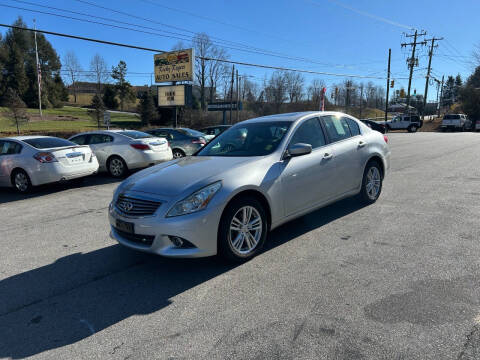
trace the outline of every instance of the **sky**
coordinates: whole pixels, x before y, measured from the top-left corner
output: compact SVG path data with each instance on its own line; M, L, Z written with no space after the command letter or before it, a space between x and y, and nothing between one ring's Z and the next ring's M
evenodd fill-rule
M242 0L206 0L200 1L132 0L0 0L0 24L12 24L19 15L31 27L35 18L38 29L52 31L169 51L179 40L188 45L194 33L206 32L217 45L225 47L232 60L251 63L331 73L378 77L381 79L353 79L385 86L388 50L392 49L392 77L395 81L395 89L407 88L408 69L405 62L411 48L402 48L400 44L414 39L405 37L413 28L426 31L426 38L442 37L432 59L432 75L437 77L460 74L465 79L473 70L470 60L475 45L480 43L480 32L478 28L478 15L480 11L480 0L423 0L392 1L388 0ZM153 52L130 49L46 35L62 59L69 50L75 52L84 70L88 70L91 58L97 53L104 57L109 67L123 60L127 63L130 82L135 85L150 84L153 70ZM423 94L428 57L428 47L418 46L419 65L414 72L412 88ZM274 71L252 67L238 66L239 72L260 83ZM343 81L346 77L317 74L304 74L307 86L315 78L325 81L329 93L335 84ZM91 21L87 22L49 15L57 14ZM429 101L436 97L436 85L429 92ZM118 27L105 26L94 22L107 23ZM83 14L73 14L66 11L72 11ZM25 9L45 12L36 13Z

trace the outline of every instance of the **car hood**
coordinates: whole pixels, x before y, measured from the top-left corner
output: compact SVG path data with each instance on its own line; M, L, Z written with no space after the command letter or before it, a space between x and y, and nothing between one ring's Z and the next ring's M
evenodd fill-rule
M141 171L130 177L122 183L120 187L122 192L129 191L148 193L168 197L178 195L197 184L199 188L202 186L208 185L209 181L222 180L222 174L244 164L256 161L257 158L251 157L209 157L191 156L161 164Z

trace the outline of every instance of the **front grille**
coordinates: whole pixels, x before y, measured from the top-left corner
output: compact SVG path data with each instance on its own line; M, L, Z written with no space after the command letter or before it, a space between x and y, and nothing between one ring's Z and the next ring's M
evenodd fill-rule
M149 200L128 196L121 194L118 198L115 204L115 208L118 213L125 216L130 217L136 217L149 216L153 215L158 208L161 204L161 202Z
M116 228L114 228L116 233L123 238L131 242L143 245L150 246L152 245L154 238L154 236L150 235L145 235L128 233L120 230Z

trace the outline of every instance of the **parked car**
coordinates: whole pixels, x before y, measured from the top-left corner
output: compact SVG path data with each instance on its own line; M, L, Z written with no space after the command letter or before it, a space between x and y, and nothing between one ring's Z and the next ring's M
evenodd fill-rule
M466 115L462 114L447 114L443 116L441 127L442 131L450 130L457 131L457 130L464 131L471 128L471 121L469 120L468 119Z
M209 141L231 127L231 125L218 125L214 126L210 126L199 130L201 132L205 134L205 137L207 141Z
M373 130L349 115L333 112L305 112L267 116L237 123L209 143L194 156L175 160L134 174L118 186L109 207L109 219L111 226L111 236L121 244L134 249L170 257L201 257L219 254L233 261L244 261L258 254L264 245L269 231L284 223L338 200L358 194L360 199L368 204L375 202L380 194L384 177L389 167L390 152L385 135ZM236 142L239 137L244 137L243 143Z
M415 132L423 126L423 122L418 115L410 115L407 114L403 115L399 115L395 116L390 120L384 123L388 131L393 130L406 130L409 132Z
M385 123L375 121L365 119L367 120L361 120L363 123L373 130L379 131L381 133L385 133Z
M31 190L33 186L75 179L91 175L98 171L99 165L95 155L88 146L80 146L70 141L61 138L42 136L19 136L15 137L0 138L0 186L14 187L18 192L25 193Z
M160 128L158 129L148 130L147 133L162 138L166 138L169 142L172 149L174 159L194 154L196 152L206 144L205 134L201 132L187 128Z
M105 130L103 131L95 131L78 134L68 139L77 144L90 146L96 155L100 166L100 171L108 171L111 176L119 178L125 176L129 170L147 167L173 159L172 151L168 143L165 139L157 138L149 134L143 132L131 130Z
M476 120L475 123L475 131L479 131L480 129L480 120Z

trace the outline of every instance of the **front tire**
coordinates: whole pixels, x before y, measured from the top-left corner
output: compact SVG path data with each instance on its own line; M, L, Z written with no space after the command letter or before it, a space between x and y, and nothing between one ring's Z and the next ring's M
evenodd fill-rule
M121 157L117 156L113 156L108 159L107 166L108 171L111 176L115 178L122 178L127 174L128 168L125 162Z
M32 190L32 186L31 181L28 175L25 171L21 169L17 169L12 173L11 178L12 184L16 190L17 192L25 194L30 192Z
M244 262L256 256L262 249L267 237L268 225L268 221L265 210L260 202L254 197L244 197L235 200L227 206L222 216L219 227L218 240L219 255L230 262Z
M367 165L364 172L362 183L362 187L359 196L361 201L366 204L371 204L377 201L382 189L383 181L382 171L380 166L377 161L370 161Z

